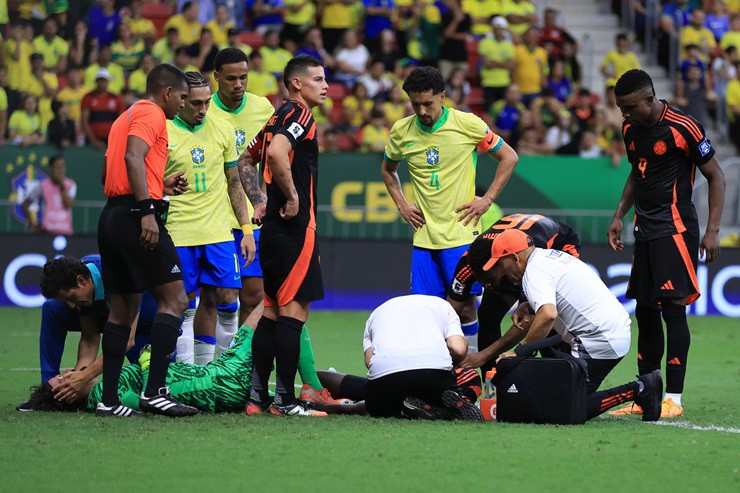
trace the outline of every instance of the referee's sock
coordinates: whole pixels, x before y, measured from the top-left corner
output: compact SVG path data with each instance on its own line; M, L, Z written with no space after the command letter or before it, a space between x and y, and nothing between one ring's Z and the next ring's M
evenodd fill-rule
M215 358L218 359L221 355L229 346L238 329L238 310L239 306L237 302L227 304L217 305L216 340L216 351Z
M660 368L664 349L664 336L661 318L661 311L660 307L647 305L638 303L636 309L635 314L638 325L638 374L644 375Z
M103 335L101 343L103 358L103 369L102 402L105 406L109 407L117 405L119 401L118 390L118 385L124 358L130 333L130 327L114 324L110 322L106 322L103 331Z
M683 390L686 372L686 367L691 338L686 315L686 306L672 303L664 303L662 310L663 318L666 324L667 344L666 363L666 394L681 394ZM677 403L680 405L680 396ZM671 397L676 401L675 395Z
M268 402L269 397L268 390L268 383L275 356L275 336L277 321L268 318L263 315L258 322L252 341L252 358L253 362L252 381L252 399L257 400L264 404Z
M303 322L291 317L279 317L275 331L275 350L276 372L280 379L284 387L283 392L278 392L276 399L276 403L283 405L287 405L291 404L296 400L294 386L300 351L301 333L303 326Z
M309 333L307 327L303 324L300 340L300 348L298 362L298 369L302 382L309 385L316 390L322 390L323 387L317 375L315 365L315 358Z
M190 300L187 308L184 313L181 329L181 334L178 338L176 349L177 353L177 361L188 364L195 364L194 347L194 331L193 327L196 310L196 300Z
M146 389L143 395L150 397L159 393L159 389L166 386L166 374L174 351L176 347L178 337L180 332L181 318L170 314L162 313L157 313L154 318L151 330L151 339L152 343L149 376Z

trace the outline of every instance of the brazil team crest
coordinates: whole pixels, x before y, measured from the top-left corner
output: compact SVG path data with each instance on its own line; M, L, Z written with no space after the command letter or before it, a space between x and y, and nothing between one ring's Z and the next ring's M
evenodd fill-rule
M431 146L433 147L428 148L426 152L427 160L428 164L435 166L439 164L439 151L437 147L435 146Z
M245 132L242 130L236 130L235 134L236 136L236 144L237 146L241 146L245 145Z
M198 147L191 149L191 153L192 159L195 164L202 164L205 158L204 155L204 151L201 147Z

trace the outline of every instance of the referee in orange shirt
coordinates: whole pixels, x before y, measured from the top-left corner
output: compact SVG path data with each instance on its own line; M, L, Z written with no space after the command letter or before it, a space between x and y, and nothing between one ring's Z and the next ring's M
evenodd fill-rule
M111 129L106 156L104 191L108 199L99 219L98 242L102 263L102 276L110 297L110 313L103 331L102 345L103 361L103 384L102 401L96 407L96 415L126 417L141 413L121 404L118 394L118 384L131 326L140 303L143 290L149 290L159 305L151 327L152 352L147 385L140 399L139 406L142 411L176 417L198 414L196 409L173 400L165 384L167 369L179 335L182 316L188 302L184 287L180 260L172 240L163 223L166 203L162 200L164 194L180 194L188 188L182 172L164 179L168 142L166 120L174 118L184 105L188 87L184 73L172 65L162 64L151 70L147 77L147 97L139 101L118 117Z

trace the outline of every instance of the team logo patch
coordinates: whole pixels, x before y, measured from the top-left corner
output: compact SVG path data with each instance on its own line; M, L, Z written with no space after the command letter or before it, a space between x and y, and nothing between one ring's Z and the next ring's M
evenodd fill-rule
M699 150L702 156L706 156L712 149L711 145L707 139L704 139L699 145Z
M295 139L297 139L303 134L305 130L299 123L295 122L294 122L288 127L288 131L292 134Z
M193 149L191 149L191 155L193 162L197 164L201 164L204 160L204 151L201 147L197 147Z
M634 142L631 142L629 146L629 150L634 151L635 151L635 146Z
M427 161L429 165L436 166L439 162L439 151L437 147L431 147L426 150Z
M656 155L663 155L667 151L667 147L664 141L660 140L656 141L658 142L655 142L653 150Z
M237 146L243 146L245 143L245 132L242 130L236 130L235 134L236 136L236 142Z

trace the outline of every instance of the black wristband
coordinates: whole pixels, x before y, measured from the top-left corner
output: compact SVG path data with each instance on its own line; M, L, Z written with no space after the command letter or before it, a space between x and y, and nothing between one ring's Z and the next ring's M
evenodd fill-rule
M147 215L154 214L156 212L153 199L150 198L137 202L135 206L131 208L131 212L135 213L141 218Z

